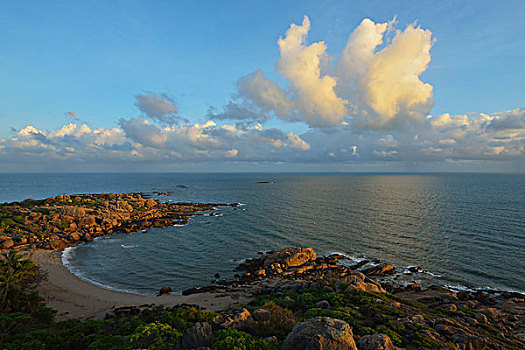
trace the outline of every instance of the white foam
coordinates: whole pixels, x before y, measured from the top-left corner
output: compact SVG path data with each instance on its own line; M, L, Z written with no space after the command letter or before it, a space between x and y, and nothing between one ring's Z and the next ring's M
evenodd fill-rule
M125 249L129 249L137 247L137 245L129 245L121 244L121 247Z
M74 251L73 248L75 247L68 247L63 250L61 258L62 264L67 267L70 263L72 258L72 255Z
M334 252L330 252L325 256L336 255L341 255L350 260L353 262L358 263L362 261L367 259L365 255L366 254L359 254L364 256L362 257L357 257L353 255L351 255L347 253L336 251L332 251Z

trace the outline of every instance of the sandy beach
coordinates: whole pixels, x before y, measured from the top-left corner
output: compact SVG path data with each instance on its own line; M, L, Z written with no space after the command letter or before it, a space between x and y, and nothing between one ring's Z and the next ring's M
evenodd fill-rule
M147 304L170 306L181 304L195 304L206 309L216 311L245 301L244 297L233 299L231 296L217 293L203 293L186 296L178 295L146 296L114 291L102 288L82 280L70 272L61 262L61 251L38 250L29 253L29 257L39 265L48 275L47 279L40 284L38 291L48 306L58 311L57 320L69 318L88 319L99 319L104 317L106 313L115 308L126 306L137 306Z

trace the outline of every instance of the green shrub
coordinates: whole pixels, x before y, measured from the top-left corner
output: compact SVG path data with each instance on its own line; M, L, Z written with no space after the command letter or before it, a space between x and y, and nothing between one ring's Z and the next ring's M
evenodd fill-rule
M275 336L282 339L291 331L295 324L296 320L292 311L288 309L282 307L272 302L268 302L261 307L267 310L270 312L269 320L265 321L254 322L254 327L258 335L266 337L271 336Z
M258 339L254 338L250 335L244 332L231 329L226 330L219 330L216 335L211 348L213 350L270 350L278 348L273 345L262 339Z
M304 309L309 309L313 307L315 303L318 299L313 294L306 292L302 294L301 294L297 297L297 301L294 306Z
M4 218L2 219L1 220L1 226L6 226L4 227L11 226L16 226L16 222L11 218Z
M174 329L170 326L157 321L155 322L140 326L136 329L134 333L127 338L129 344L134 348L145 348L153 350L172 349L176 346L180 337L182 337L182 333Z

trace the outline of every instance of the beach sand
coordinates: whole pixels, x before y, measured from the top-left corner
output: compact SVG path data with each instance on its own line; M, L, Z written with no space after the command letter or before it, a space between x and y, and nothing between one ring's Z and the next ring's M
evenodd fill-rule
M114 291L102 288L80 279L69 271L61 262L61 251L37 250L27 255L48 273L48 278L39 285L38 290L48 307L58 310L57 319L77 318L82 320L103 318L112 309L125 306L137 306L147 304L152 304L166 306L173 306L179 304L195 304L208 310L218 311L232 305L237 305L241 303L245 303L249 300L247 295L236 295L234 299L229 295L218 293L202 293L186 296L178 295L146 296Z

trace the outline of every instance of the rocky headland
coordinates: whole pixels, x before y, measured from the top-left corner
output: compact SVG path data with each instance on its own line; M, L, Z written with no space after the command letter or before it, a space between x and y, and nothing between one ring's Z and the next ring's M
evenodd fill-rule
M211 326L238 329L254 334L253 325L270 317L275 304L290 310L297 322L284 339L283 349L357 349L388 349L401 348L485 349L520 349L525 347L525 296L519 293L490 290L476 290L457 292L436 285L423 288L417 284L402 285L384 277L395 272L395 266L377 261L371 266L366 261L347 266L339 263L347 257L339 254L319 257L312 248L293 247L277 251L262 253L260 257L246 261L237 267L239 273L234 280L218 280L214 285L186 290L183 294L206 292L224 293L230 295L249 292L254 299L246 308L227 309L228 323L224 323L225 316L220 316Z
M126 233L148 229L154 227L163 227L173 225L185 225L191 216L202 215L202 211L210 211L219 206L235 206L239 204L193 203L182 202L176 203L164 203L151 198L142 193L104 193L100 194L60 195L40 200L28 199L18 202L0 204L0 251L4 250L50 249L54 250L76 245L84 241L90 241L97 237L115 233Z

